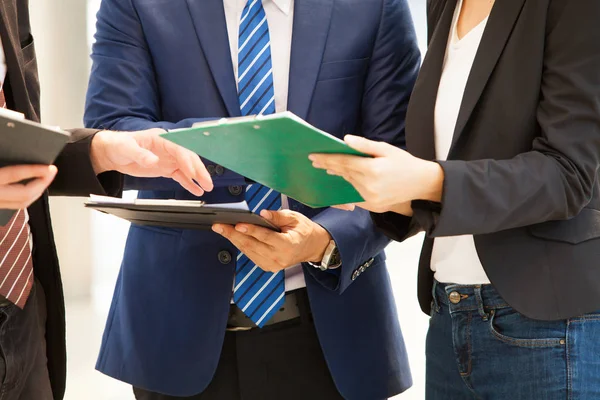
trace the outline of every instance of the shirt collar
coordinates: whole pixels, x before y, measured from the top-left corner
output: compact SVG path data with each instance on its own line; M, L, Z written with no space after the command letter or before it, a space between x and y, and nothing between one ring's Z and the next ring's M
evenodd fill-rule
M286 15L290 15L289 14L291 7L292 0L271 0L280 10L282 12Z

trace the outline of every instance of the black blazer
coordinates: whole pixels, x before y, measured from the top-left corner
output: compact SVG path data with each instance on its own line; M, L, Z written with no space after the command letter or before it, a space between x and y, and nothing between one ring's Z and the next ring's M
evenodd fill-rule
M48 199L46 194L29 208L30 222L34 243L33 263L34 267L34 275L44 288L47 307L47 350L48 366L55 400L62 399L65 391L66 369L65 342L65 311L59 267L52 231L48 206ZM8 108L24 113L27 119L39 121L39 83L33 37L31 36L27 0L0 0L0 34L8 71L4 86ZM87 196L91 193L119 195L122 185L121 174L109 173L96 177L91 165L89 155L90 144L95 131L84 129L72 131L72 143L68 144L55 163L58 169L58 174L50 189L51 194L60 195Z
M434 237L473 234L477 252L489 279L504 299L516 310L531 318L547 320L564 319L600 309L600 193L598 183L600 160L600 3L596 0L497 0L492 11L466 87L448 160L439 162L446 174L441 204L413 201L413 220L390 213L373 216L376 222L391 237L400 241L422 229L426 235L419 268L419 298L422 309L429 314L433 275L429 267ZM409 106L406 123L407 147L412 154L427 160L434 160L434 109L450 27L457 0L429 0L428 5L430 44Z

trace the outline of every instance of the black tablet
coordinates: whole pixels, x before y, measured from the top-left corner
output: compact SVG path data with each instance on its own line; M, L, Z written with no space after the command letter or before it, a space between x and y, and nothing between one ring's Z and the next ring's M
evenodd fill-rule
M0 108L0 167L24 164L33 164L52 165L70 138L70 133L61 130L24 119L23 114ZM0 214L0 225L5 225L16 211L1 209Z
M206 205L202 202L171 200L136 200L135 202L127 203L98 202L92 201L85 203L86 207L100 211L104 213L113 215L139 225L159 226L173 228L204 230L210 230L214 223L233 225L244 223L251 224L267 228L272 230L279 231L277 227L264 218L247 210L216 206Z

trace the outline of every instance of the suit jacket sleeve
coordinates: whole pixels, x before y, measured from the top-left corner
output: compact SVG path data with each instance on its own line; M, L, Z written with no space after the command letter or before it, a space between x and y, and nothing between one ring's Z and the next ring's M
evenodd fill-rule
M420 67L420 55L409 7L405 0L384 0L380 25L367 76L362 106L362 132L365 137L378 141L383 141L405 148L404 122L409 99ZM389 243L389 239L381 232L377 230L368 212L360 209L351 212L328 208L312 219L321 225L329 232L339 248L343 265L334 278L330 270L324 272L311 267L306 269L325 286L341 293L352 283L352 275L358 266L381 252Z
M219 118L190 118L175 122L164 121L160 109L161 98L157 86L157 78L153 67L153 63L140 21L130 0L104 0L97 15L97 29L92 52L93 65L89 85L84 120L87 128L108 129L120 131L136 131L157 128L168 130L191 127L194 123ZM155 179L126 177L125 188L136 190L180 190L180 186L171 179L161 178ZM212 176L215 187L245 184L245 178L235 172L227 170L222 176Z
M90 156L90 152L91 142L97 130L80 129L71 131L72 139L59 156L55 162L58 169L58 174L49 189L51 195L66 196L87 196L90 194L95 194L116 196L120 197L122 189L122 175L115 172L109 172L101 174L97 176L92 167Z
M544 66L537 118L541 133L533 142L530 151L506 160L487 159L471 161L452 160L440 162L445 174L441 209L418 212L419 222L430 236L447 236L467 234L483 234L555 220L565 220L578 215L591 199L600 165L600 76L600 32L596 16L600 14L600 2L565 2L553 1L548 11L546 45L543 62ZM566 36L569 40L565 46Z

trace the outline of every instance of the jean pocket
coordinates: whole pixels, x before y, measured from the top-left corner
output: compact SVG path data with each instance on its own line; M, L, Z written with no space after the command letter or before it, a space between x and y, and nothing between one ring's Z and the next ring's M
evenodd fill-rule
M506 344L519 347L534 348L546 348L563 346L565 344L566 330L566 321L540 321L531 319L526 317L509 307L490 311L491 316L489 320L489 326L492 336L496 339Z

